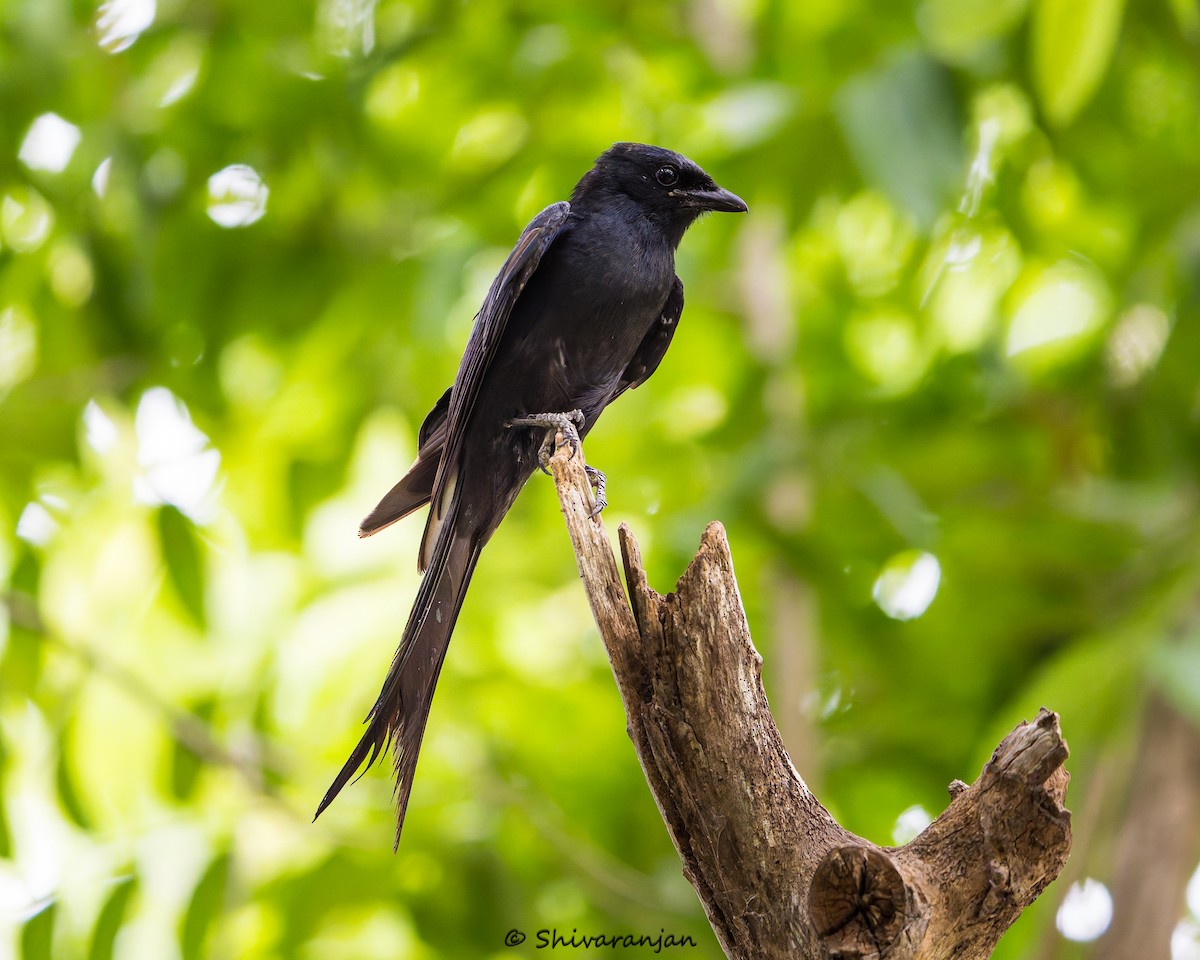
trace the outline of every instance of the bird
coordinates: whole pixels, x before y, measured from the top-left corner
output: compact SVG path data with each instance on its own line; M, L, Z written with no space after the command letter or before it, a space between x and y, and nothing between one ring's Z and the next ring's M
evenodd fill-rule
M411 612L381 690L364 722L368 726L318 806L318 818L365 763L364 774L389 748L393 750L397 820L394 848L398 848L424 731L449 641L481 551L536 468L545 467L559 434L576 449L606 407L621 394L644 383L656 371L678 327L684 304L683 284L675 272L675 252L690 224L707 212L747 212L747 205L683 155L662 147L622 141L605 150L574 187L569 200L550 204L527 225L492 283L477 314L452 386L443 393L419 428L417 460L360 525L359 537L371 536L429 503L430 507L417 559L422 576ZM605 476L589 467L598 511L606 502Z

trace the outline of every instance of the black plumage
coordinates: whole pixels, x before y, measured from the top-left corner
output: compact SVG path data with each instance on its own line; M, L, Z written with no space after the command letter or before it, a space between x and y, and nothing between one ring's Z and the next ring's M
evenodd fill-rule
M420 428L418 460L361 524L360 536L369 536L430 502L419 561L424 577L383 688L367 718L367 730L320 803L318 817L365 761L369 767L388 746L394 746L399 840L422 736L447 645L480 552L537 466L546 431L511 420L579 411L578 434L585 436L606 406L621 393L644 382L656 370L673 336L683 308L683 286L675 272L674 253L687 228L705 211L745 212L746 205L689 160L667 149L621 142L604 153L574 189L570 200L547 207L527 226L494 281L477 316L453 385L439 400Z

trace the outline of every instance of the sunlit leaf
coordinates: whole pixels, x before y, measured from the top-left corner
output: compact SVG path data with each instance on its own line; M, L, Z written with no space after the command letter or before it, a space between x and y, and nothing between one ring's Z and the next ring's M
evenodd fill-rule
M21 929L20 938L20 960L53 960L54 956L52 949L57 908L57 901L50 901L37 913L25 921Z
M129 902L137 888L137 876L129 875L117 881L105 901L94 926L87 960L112 960L116 937L124 921Z
M41 632L40 614L36 605L42 570L41 563L33 550L21 550L12 575L9 620L9 636L0 661L0 671L4 677L3 692L29 696L38 688L45 652L45 639Z
M160 541L170 580L184 607L199 626L203 627L205 623L205 575L202 544L191 521L174 506L164 505L158 512L158 526Z
M204 761L177 740L173 740L171 748L170 775L171 794L178 800L186 801L193 793L200 774L205 765ZM192 713L206 724L212 718L215 702L211 699L207 699L193 706Z
M1170 0L1170 4L1182 31L1193 38L1200 33L1200 7L1192 0Z
M1020 22L1029 4L1029 0L925 0L918 9L918 21L923 31L938 52L949 57L966 57L974 53L981 44L997 39L1010 31Z
M28 695L35 689L41 672L44 653L45 639L41 634L14 623L10 629L9 639L0 666L3 671L5 691L23 691Z
M69 818L80 827L87 829L92 825L85 808L81 802L77 786L68 757L71 752L71 738L69 724L60 739L58 756L55 775L55 783L60 803Z
M201 960L205 955L205 944L213 922L220 914L223 908L231 861L228 853L219 856L212 861L195 887L182 921L180 932L181 936L182 960Z
M1059 126L1069 124L1092 97L1107 71L1120 34L1124 0L1038 0L1034 10L1031 34L1033 73L1037 92L1046 114Z
M7 817L7 804L4 792L5 780L8 764L8 751L3 736L0 734L0 857L9 858L12 854L12 840Z

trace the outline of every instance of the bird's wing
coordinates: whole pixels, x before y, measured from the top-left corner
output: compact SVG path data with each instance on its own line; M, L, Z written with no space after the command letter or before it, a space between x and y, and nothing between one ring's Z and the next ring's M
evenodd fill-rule
M658 319L645 336L622 376L614 399L626 390L638 387L654 373L666 353L679 322L684 306L684 294L682 281L677 276L660 313Z
M423 421L418 433L418 450L424 448L432 442L439 442L437 436L444 434L445 424L447 418L452 390L452 386L444 392L430 412Z
M546 251L567 225L571 205L564 201L548 206L532 220L521 235L492 284L477 316L452 388L445 426L445 442L431 494L432 508L427 523L420 555L420 568L425 569L454 491L460 454L467 422L474 408L483 379L494 358L513 308Z

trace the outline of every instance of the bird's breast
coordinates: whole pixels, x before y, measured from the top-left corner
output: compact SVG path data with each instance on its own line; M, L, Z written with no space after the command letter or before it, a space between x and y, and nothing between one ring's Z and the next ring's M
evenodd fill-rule
M656 241L623 224L572 230L550 249L514 312L528 315L527 335L537 337L548 333L563 339L565 355L577 363L590 361L604 368L623 356L626 364L663 305L674 281L673 251L665 241Z

